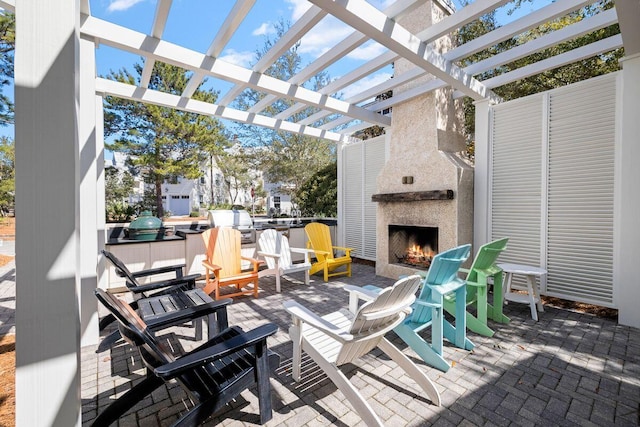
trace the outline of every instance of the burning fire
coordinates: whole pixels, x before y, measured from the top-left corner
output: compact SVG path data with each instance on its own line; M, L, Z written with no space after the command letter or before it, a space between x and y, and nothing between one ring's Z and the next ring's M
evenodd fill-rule
M431 261L436 254L429 246L423 247L415 244L410 246L407 250L403 260L405 263L416 266L428 268L430 265Z

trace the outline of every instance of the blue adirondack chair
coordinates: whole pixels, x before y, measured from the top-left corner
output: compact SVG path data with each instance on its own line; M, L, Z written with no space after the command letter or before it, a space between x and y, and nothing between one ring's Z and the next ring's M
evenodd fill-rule
M413 311L401 324L394 328L394 332L402 338L426 363L442 371L446 372L451 366L443 356L443 337L461 349L472 350L474 345L466 336L466 323L465 312L466 290L465 281L459 278L457 273L461 265L469 256L471 245L467 244L440 253L435 256L423 280L419 297L412 306ZM444 296L455 292L457 302L455 326L444 318ZM431 342L427 342L419 333L424 330L431 327ZM377 290L378 288L369 285L364 287L371 290Z

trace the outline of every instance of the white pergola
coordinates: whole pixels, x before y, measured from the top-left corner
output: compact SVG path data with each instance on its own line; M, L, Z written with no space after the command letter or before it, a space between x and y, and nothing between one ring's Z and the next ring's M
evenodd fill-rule
M620 250L621 280L637 283L635 264L640 257L640 238L634 212L640 205L640 196L636 190L640 174L634 163L640 153L637 137L640 133L640 24L640 1L618 0L616 9L602 13L485 60L462 68L457 62L467 56L589 4L591 0L562 0L548 5L475 40L444 53L438 53L431 43L509 1L505 0L478 0L455 13L446 0L438 0L452 15L415 35L396 22L426 0L396 0L382 12L363 0L310 0L310 8L251 70L218 59L244 18L251 13L256 0L237 0L205 53L162 40L173 0L158 0L151 32L143 33L92 16L89 0L0 0L0 7L15 11L17 19L15 77L16 128L16 204L19 217L16 236L17 322L17 371L16 375L17 425L81 425L80 376L80 348L98 341L96 302L93 291L103 279L96 267L99 251L104 245L103 133L102 98L109 95L345 143L355 131L374 125L391 126L391 120L379 111L442 87L453 87L456 96L469 96L478 102L477 139L481 148L489 131L483 117L490 103L499 101L492 88L625 46L622 127L623 154L617 172L623 178L620 223L630 234L623 237ZM263 74L278 57L329 14L351 26L354 32L286 82ZM473 76L554 45L618 22L623 33L482 82ZM96 77L95 50L101 44L145 57L142 83L138 87ZM371 39L388 50L315 92L304 87L304 83ZM180 96L147 88L155 60L170 63L194 72L188 85ZM344 100L335 94L400 58L408 60L416 67ZM214 104L191 99L203 78L231 81L233 87ZM362 102L429 73L435 78L395 97L368 104ZM246 112L232 108L231 103L247 87L266 95ZM295 101L293 106L271 118L263 110L282 97ZM476 186L486 185L488 171L481 152L477 155ZM304 120L294 123L290 116L308 106L319 112ZM640 299L640 290L630 290L628 305Z

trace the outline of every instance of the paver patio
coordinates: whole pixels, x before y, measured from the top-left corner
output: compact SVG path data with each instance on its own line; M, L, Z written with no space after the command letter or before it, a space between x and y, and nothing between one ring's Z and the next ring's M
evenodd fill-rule
M407 355L426 371L439 387L443 402L442 407L435 407L419 394L417 385L380 352L375 351L363 359L363 363L342 368L388 426L459 425L573 425L579 426L640 425L640 329L617 325L615 321L547 306L537 322L533 321L527 304L509 304L504 311L512 319L510 324L491 324L497 333L491 339L470 333L476 347L471 353L446 345L445 356L456 363L446 374L426 365L392 332L392 341ZM307 357L303 356L303 382L294 384L291 377L291 344L287 331L291 319L281 307L285 299L296 299L321 315L347 304L347 292L341 289L344 284L389 286L393 280L375 276L375 268L355 263L352 278L336 278L325 284L319 276L313 276L309 286L303 285L303 274L293 275L297 282L282 280L282 294L275 293L275 278L261 278L260 298L239 297L229 309L229 322L250 329L266 322L275 322L281 328L269 342L270 348L281 355L281 365L272 377L273 418L267 426L359 426L364 424L334 385ZM96 346L82 349L82 389L83 423L87 425L116 396L127 390L131 382L141 378L144 372L136 353L127 344L122 343L96 355ZM119 426L171 425L190 403L178 384L163 387L119 420ZM258 424L257 397L250 391L245 391L233 406L208 421L205 425L248 426ZM195 344L189 338L193 332L185 328L173 328L168 338L187 348Z

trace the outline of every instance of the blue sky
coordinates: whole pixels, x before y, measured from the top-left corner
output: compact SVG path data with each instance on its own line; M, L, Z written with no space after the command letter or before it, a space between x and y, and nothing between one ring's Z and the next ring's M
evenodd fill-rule
M221 54L221 59L247 67L255 60L255 52L263 47L266 37L273 37L274 31L273 25L281 19L292 23L296 21L310 5L306 0L257 0L252 10ZM171 9L163 37L167 41L202 52L207 50L221 24L235 3L233 0L174 0ZM150 33L157 0L90 0L91 9L93 16L146 33ZM303 65L309 64L353 31L333 17L327 17L302 39L299 51ZM101 44L96 51L97 70L99 75L106 75L112 70L123 68L133 71L133 64L142 62L140 57ZM382 53L385 48L372 42L355 50L348 56L337 62L327 70L331 77L335 78ZM390 78L392 71L389 66L374 75L355 83L342 92L345 97ZM508 6L500 9L497 20L503 24L549 3L552 0L534 0L533 4L526 4L511 17L505 13ZM208 86L224 94L233 85L214 79L208 79ZM391 0L367 0L382 11ZM0 135L13 136L13 126L0 128ZM13 87L5 88L5 93L12 97ZM460 8L460 0L454 0L455 7Z

